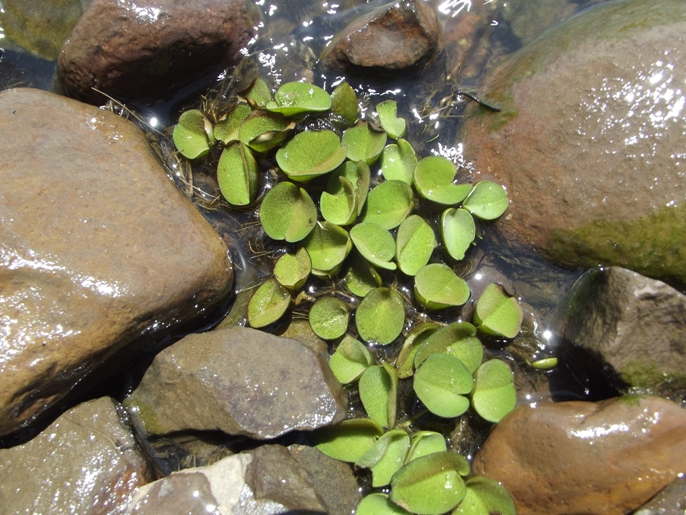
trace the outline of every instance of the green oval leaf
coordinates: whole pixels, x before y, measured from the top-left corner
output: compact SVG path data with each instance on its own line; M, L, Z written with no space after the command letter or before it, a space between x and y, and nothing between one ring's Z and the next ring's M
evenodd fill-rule
M419 431L411 435L411 444L410 451L408 452L406 461L409 462L415 459L434 453L447 451L447 446L446 441L442 434L431 431Z
M433 354L426 359L414 374L414 390L417 396L433 414L446 418L452 418L463 414L469 408L469 400L464 396L471 392L473 387L473 379L471 374L460 360L446 354Z
M476 327L468 322L456 322L444 327L433 333L417 351L414 360L415 369L432 354L443 353L452 345L464 339L476 336Z
M348 225L354 222L357 217L357 210L356 205L357 197L355 189L350 181L346 178L342 176L336 176L331 178L327 187L327 191L322 192L320 200L320 209L323 217L327 221L337 225Z
M483 346L477 337L467 337L458 340L447 347L444 352L459 359L472 374L478 369L483 359Z
M405 431L398 429L389 431L382 436L367 453L356 462L357 466L371 469L372 473L372 487L381 487L389 484L393 476L404 464L410 445L410 439Z
M477 413L487 421L497 423L507 414L514 409L516 402L516 393L513 374L509 366L503 361L495 359L484 363L477 369L474 390L472 397L472 403Z
M332 130L306 131L298 134L284 146L277 151L276 158L278 165L288 177L299 182L306 182L316 177L332 171L344 161L347 149L341 145L339 137Z
M508 338L513 338L519 333L523 319L523 310L517 299L507 294L504 289L500 285L493 283L488 285L478 300L474 314L474 320L479 329L485 333Z
M502 186L491 181L480 181L473 188L463 203L463 207L469 211L475 216L484 220L493 220L501 216L506 210L509 204L506 191Z
M396 366L398 377L403 378L411 377L414 372L414 362L416 354L421 345L434 333L442 326L434 322L424 322L412 328L406 337L400 352L396 361Z
M345 177L351 184L355 192L355 196L356 214L359 215L364 207L369 189L371 176L370 170L367 164L360 161L356 162L346 161L335 170L332 173L327 184L327 192L329 187L336 187L337 177Z
M433 263L426 266L417 272L415 279L414 291L416 300L427 309L443 309L448 307L459 306L467 302L470 296L470 291L466 282L462 279L449 267L442 263Z
M340 300L334 297L321 297L312 306L309 313L309 320L311 328L316 335L325 340L330 340L338 338L344 335L348 327L349 319L349 313L346 305Z
M426 266L431 256L436 245L436 241L433 230L427 222L421 217L417 215L410 215L399 226L396 238L396 251L395 256L399 267L402 272L413 277L422 268Z
M348 83L344 81L335 88L331 95L332 99L332 103L331 110L333 114L339 117L348 125L353 125L357 119L358 105L356 95L353 89Z
M239 95L244 98L253 106L265 107L268 102L272 100L271 91L265 80L257 77L247 89Z
M357 380L367 368L373 364L373 358L365 346L356 339L348 335L346 335L336 348L329 361L329 366L338 380L343 384L348 384Z
M289 254L285 254L279 258L274 269L274 276L280 284L290 290L297 290L303 287L311 272L311 263L310 256L304 248L299 248L295 255Z
M425 515L440 515L454 508L464 497L466 488L461 476L469 474L469 462L460 455L454 452L439 452L418 458L407 463L392 477L390 499L395 503L413 513Z
M372 290L382 285L382 279L376 270L367 260L363 259L356 253L345 279L347 287L352 294L360 297L364 297Z
M505 515L516 515L516 507L512 499L504 487L497 482L489 478L482 476L475 476L467 480L466 485L466 493L464 498L452 513L452 515L490 515L494 514Z
M258 163L249 148L238 142L232 142L223 150L218 163L217 172L218 184L223 197L233 206L244 206L254 202L259 186L260 168Z
M342 144L347 147L347 158L352 161L362 161L369 165L373 164L378 158L386 144L387 136L385 132L379 132L372 129L366 121L355 124L357 125L344 131L342 137Z
M458 261L464 259L466 253L474 240L476 235L476 229L474 221L468 211L461 209L449 208L444 211L441 217L441 234L446 249L451 257Z
M366 205L362 215L361 221L378 224L385 229L390 230L401 224L414 208L414 198L411 187L407 184L401 181L388 181L380 183L369 192Z
M418 162L414 172L414 182L418 192L422 197L437 203L447 205L453 205L463 201L467 196L472 188L470 184L463 184L459 185L453 183L456 173L456 168L452 161L444 157L438 156L428 156Z
M368 293L361 302L356 312L356 327L361 338L366 342L384 345L391 343L400 335L404 326L405 316L405 307L401 296L396 292L387 288L376 288Z
M291 301L290 293L286 290L274 279L269 279L259 286L253 295L248 305L248 321L251 327L256 328L264 327L273 323L282 317L290 305Z
M400 180L410 185L413 185L414 170L417 163L417 158L414 150L410 144L402 138L397 141L397 144L393 144L386 146L381 155L381 170L383 175L386 180Z
M389 231L376 224L370 223L359 223L352 228L350 232L350 236L355 246L362 256L375 266L389 270L396 270L396 264L390 261L394 257L395 251L395 241Z
M285 119L282 115L261 110L255 110L244 121L241 125L239 131L239 140L246 145L258 152L265 153L279 145L282 141L288 137L295 124Z
M347 232L342 228L328 222L318 222L311 233L303 242L304 247L308 252L311 259L313 270L326 273L330 272L340 265L348 255L352 247L352 244Z
M551 357L549 358L545 358L537 360L531 363L531 366L536 369L543 370L550 370L558 365L558 359L555 357Z
M325 427L316 430L311 433L311 437L317 448L326 455L338 460L353 463L357 461L369 451L377 440L383 433L382 428L370 419L350 419L333 426Z
M284 84L274 93L274 101L266 103L267 110L280 113L285 116L289 117L308 112L321 112L329 110L331 106L331 97L326 91L315 85L303 82L289 82Z
M397 102L394 100L387 100L380 103L375 107L378 114L381 126L388 134L391 138L398 139L405 135L406 127L406 121L402 118L397 117Z
M394 369L385 363L379 366L368 367L361 376L359 382L359 393L361 401L369 417L383 427L390 428L395 425L395 421L397 405L397 397L398 379Z
M252 110L247 104L239 104L215 125L213 134L214 133L215 140L222 141L225 145L233 141L239 141L239 129L242 124L252 112Z
M189 159L194 159L202 157L208 154L211 142L206 131L209 122L200 110L194 109L183 112L180 116L178 124L174 127L172 136L176 149L185 157Z
M394 503L390 501L388 495L379 493L372 493L363 498L358 505L355 511L355 515L411 515L410 513Z
M317 211L313 201L305 190L289 182L281 182L269 191L262 201L259 214L261 223L266 234L274 240L284 240L288 242L296 242L302 240L312 231L317 219Z

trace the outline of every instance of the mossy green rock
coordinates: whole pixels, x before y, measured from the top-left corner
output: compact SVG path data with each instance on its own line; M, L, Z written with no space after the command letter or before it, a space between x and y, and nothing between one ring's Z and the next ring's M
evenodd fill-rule
M686 81L686 54L681 51L686 43L686 3L679 0L628 0L599 6L537 39L492 71L480 89L484 100L503 109L498 114L473 104L462 132L466 152L477 169L476 179L486 176L505 185L512 205L500 225L509 236L531 244L549 260L564 266L618 265L673 284L686 284L686 204L686 175L684 171L683 136L686 124L682 111L686 99L681 85Z

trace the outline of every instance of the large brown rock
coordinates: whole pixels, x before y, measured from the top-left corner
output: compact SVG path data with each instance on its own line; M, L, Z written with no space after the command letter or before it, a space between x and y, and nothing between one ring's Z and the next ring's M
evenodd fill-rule
M501 482L514 499L519 515L574 515L588 514L621 515L637 508L686 471L686 410L663 398L633 396L594 403L582 402L544 403L521 406L506 416L495 428L475 458L473 471Z
M297 341L242 327L232 327L188 336L158 354L137 388L125 402L131 413L149 434L163 434L187 430L220 430L228 434L242 434L258 439L271 439L293 430L309 430L341 421L345 416L347 396L329 368L326 357L309 349Z
M604 361L612 366L629 385L654 389L667 381L686 389L686 296L664 283L619 267L591 270L576 284L570 300L563 331L565 339L587 348L601 356Z
M145 337L162 337L198 315L214 308L231 292L232 272L225 245L209 225L172 183L154 156L143 133L130 122L109 112L40 90L18 89L0 93L0 221L0 435L15 431L58 402L81 381L115 355L138 347Z
M137 447L125 410L111 398L104 397L81 404L63 414L40 434L27 443L8 449L0 449L0 514L46 514L77 513L85 515L117 515L126 513L126 508L136 489L152 479L152 474Z
M686 121L683 111L686 98L686 3L680 0L628 0L602 5L545 34L488 74L480 90L484 100L503 108L499 114L474 106L462 130L465 153L474 164L477 178L487 176L505 185L511 198L510 209L498 224L507 234L533 246L548 259L566 266L618 265L672 283L686 284L686 178L683 146Z
M105 103L107 99L93 88L125 101L158 99L216 70L236 63L241 57L240 51L256 33L256 26L260 19L260 12L253 2L245 0L203 0L188 2L173 0L94 0L74 28L61 50L58 60L58 75L69 96L98 105Z
M440 50L441 31L435 11L425 2L418 0L411 0L388 4L358 18L340 32L326 49L320 60L324 67L346 71L360 71L360 69L374 69L388 72L415 71L427 65Z

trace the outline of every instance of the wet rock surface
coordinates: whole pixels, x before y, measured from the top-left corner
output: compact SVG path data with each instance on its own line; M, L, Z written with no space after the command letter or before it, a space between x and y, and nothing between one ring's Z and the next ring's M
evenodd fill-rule
M294 513L329 513L314 487L312 478L305 468L284 447L277 445L264 445L254 450L225 458L210 466L193 468L173 473L168 477L142 487L135 494L130 513L137 515L155 515L163 513L168 515L195 514L238 515Z
M634 512L634 515L682 515L686 509L686 477L682 477L669 485L644 505Z
M412 0L388 4L358 18L337 35L321 56L320 63L327 68L353 72L365 69L372 69L388 73L402 71L417 71L429 63L439 51L441 35L440 27L435 13L429 5L421 1Z
M107 98L91 89L95 88L122 101L148 100L163 97L196 80L210 71L234 64L240 59L240 51L255 34L260 14L254 3L244 0L205 0L194 2L179 2L175 0L149 0L143 1L93 0L72 31L61 50L58 60L58 74L67 93L75 98L98 105L106 103Z
M595 270L588 272L575 288L565 326L564 337L597 353L619 373L622 379L632 386L655 388L670 380L680 383L686 388L686 296L662 282L644 277L634 272L618 267L610 267L603 270Z
M80 382L107 362L106 374L117 371L116 358L176 329L220 304L231 293L232 273L225 245L188 200L182 196L156 160L142 132L130 122L113 114L66 98L31 89L15 89L0 93L0 180L3 185L0 197L0 288L3 300L0 310L0 435L15 431L58 403Z
M564 266L618 265L672 283L686 284L686 247L682 236L686 230L686 174L683 169L683 136L686 126L683 110L686 51L686 4L677 0L631 0L600 6L545 34L490 73L480 89L483 99L503 109L499 114L474 106L462 130L465 152L476 168L476 178L487 176L506 185L511 201L509 212L498 224L507 234L533 246L544 256Z
M293 430L309 430L344 419L347 397L330 370L326 358L295 341L248 328L234 327L195 335L190 335L158 354L138 387L126 402L132 414L151 435L187 430L220 430L230 434L239 434L258 439L273 438Z
M126 513L126 508L136 488L145 484L152 478L145 461L138 449L125 410L111 398L102 397L79 405L63 414L40 434L27 443L8 449L0 449L0 513L73 513L110 515Z
M473 469L475 473L485 475L501 482L514 498L519 515L536 514L602 513L610 515L626 513L637 508L675 480L686 468L686 411L670 401L657 397L634 396L614 399L597 403L578 402L548 403L521 406L509 414L496 426L475 458Z

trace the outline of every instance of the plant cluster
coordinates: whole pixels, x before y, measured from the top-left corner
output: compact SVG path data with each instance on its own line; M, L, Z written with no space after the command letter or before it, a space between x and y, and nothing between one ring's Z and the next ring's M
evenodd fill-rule
M274 94L261 78L239 95L237 105L214 125L198 110L184 111L172 134L178 151L191 160L205 156L218 141L223 147L216 174L223 197L233 206L255 205L261 190L261 163L266 156L274 156L284 179L266 191L258 209L263 232L271 239L299 246L295 252L283 254L276 263L273 276L256 289L248 306L248 323L255 328L266 327L283 317L310 277L333 279L345 272L345 286L359 302L353 316L357 337L370 345L387 345L397 340L406 325L407 297L392 287L384 286L379 270L396 271L414 279L414 299L425 312L463 306L471 296L468 285L446 262L430 262L439 244L430 222L414 212L417 203L428 203L443 209L438 230L444 251L453 261L461 261L477 236L475 219L494 220L503 214L509 204L504 188L490 181L458 185L454 162L438 156L419 158L405 136L406 121L398 117L396 101L388 100L376 105L375 122L358 120L358 102L354 90L344 81L330 94L315 85L300 82L283 84ZM310 308L308 317L312 331L324 340L340 341L329 362L341 384L358 383L360 398L369 418L349 420L314 433L318 449L332 457L371 469L373 487L391 486L390 495L374 493L364 498L356 513L403 513L438 514L450 511L460 514L514 513L514 504L501 486L486 477L469 477L469 463L460 454L448 451L443 435L425 430L409 434L408 424L396 425L398 380L412 377L415 395L433 415L448 418L460 416L471 406L484 419L495 423L514 407L515 391L511 369L502 359L485 360L478 333L513 339L522 324L522 307L497 284L490 284L478 300L472 323L461 321L446 325L431 321L414 325L406 336L396 362L376 364L366 345L350 334L351 304L333 295L319 296ZM313 182L323 186L317 204L311 197Z

